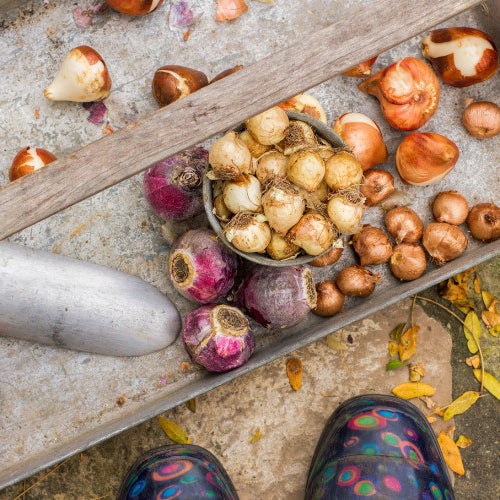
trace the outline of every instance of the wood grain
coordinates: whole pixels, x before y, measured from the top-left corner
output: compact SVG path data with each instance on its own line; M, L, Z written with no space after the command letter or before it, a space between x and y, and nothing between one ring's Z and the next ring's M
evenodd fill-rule
M137 121L110 135L103 138L48 166L0 188L0 239L5 238L61 210L93 195L136 174L162 159L202 141L237 124L255 114L320 83L381 52L402 42L480 2L479 0L380 0L372 5L348 18L343 19L286 48Z

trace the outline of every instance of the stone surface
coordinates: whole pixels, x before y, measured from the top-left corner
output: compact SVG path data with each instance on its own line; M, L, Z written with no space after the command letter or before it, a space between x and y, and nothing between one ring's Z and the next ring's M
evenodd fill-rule
M314 343L198 398L196 414L183 405L166 412L165 417L176 422L187 430L193 443L207 448L218 456L234 481L242 500L259 499L278 499L297 500L302 498L310 460L324 424L338 404L356 395L370 392L389 393L392 387L408 380L408 371L405 367L389 372L384 371L389 357L387 348L390 332L395 325L408 319L412 301L406 300L331 335L344 350L329 347L326 338ZM128 466L144 451L170 442L154 418L153 419L72 459L25 496L27 500L34 498L96 498L102 495L113 497ZM435 402L443 407L451 400L451 338L444 328L417 306L415 310L415 324L420 325L417 352L413 360L424 362L426 366L425 382L436 387ZM288 357L299 357L303 365L303 383L300 389L294 393L287 379L285 366ZM22 490L20 484L6 489L0 496L0 500L6 500ZM249 443L258 428L263 435L257 443ZM437 423L436 432L449 425L441 421ZM418 402L421 409L428 413L423 404Z

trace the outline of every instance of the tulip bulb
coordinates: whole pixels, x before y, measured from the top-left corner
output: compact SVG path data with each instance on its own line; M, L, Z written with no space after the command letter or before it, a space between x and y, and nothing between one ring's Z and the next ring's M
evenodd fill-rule
M59 70L50 85L46 88L44 93L46 98L50 100L57 101L92 102L104 99L110 92L112 83L105 63L101 56L93 49L87 46L80 46L71 50L63 61Z
M361 164L363 171L367 170L377 164L386 163L388 156L387 149L380 130L377 124L367 116L361 113L347 113L340 116L334 124L333 129L342 139L348 145L352 152L358 159Z
M308 94L298 94L298 95L287 100L279 104L279 107L287 111L295 111L307 114L316 118L326 124L327 122L326 114L322 106L316 98Z
M434 114L438 105L440 92L438 79L432 70L424 61L411 57L407 57L390 65L383 70L367 79L358 86L363 92L373 95L379 99L384 116L390 125L399 130L414 130L424 125Z
M422 53L431 63L433 67L445 83L457 87L463 87L482 82L491 77L498 70L498 52L492 39L485 33L477 29L460 27L433 30L422 42Z
M138 16L145 15L153 11L162 4L163 0L105 0L108 5L113 9L121 13L126 14L132 16Z
M9 180L13 181L29 173L39 169L57 159L53 154L46 150L41 148L26 147L19 151L15 157L9 170Z

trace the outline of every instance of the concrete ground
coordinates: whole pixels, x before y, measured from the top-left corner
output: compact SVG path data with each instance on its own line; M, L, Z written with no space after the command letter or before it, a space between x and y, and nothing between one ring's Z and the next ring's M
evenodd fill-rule
M230 473L242 499L301 499L309 462L323 425L328 417L341 401L366 391L389 392L394 385L407 380L406 368L385 373L385 365L388 359L387 346L390 329L408 317L410 302L404 301L347 328L294 353L302 361L304 370L303 385L299 391L293 392L289 385L285 371L285 357L196 399L196 414L183 405L166 412L164 416L178 423L188 431L193 443L206 447L217 455ZM70 459L26 493L24 499L52 499L57 500L114 498L122 476L133 461L147 449L170 443L155 418ZM462 329L458 322L438 307L426 304L415 309L415 323L420 326L416 359L425 363L427 371L425 381L438 389L433 399L442 407L467 390L478 390L478 385L464 359L469 355ZM455 436L463 434L472 440L472 446L462 451L466 475L455 480L456 498L492 499L500 497L500 487L496 478L500 434L499 401L487 394L465 413L455 418ZM500 257L478 267L478 272L486 289L500 297ZM498 340L485 333L482 340L487 370L500 379ZM0 492L0 500L12 499L47 474L49 469ZM422 294L444 304L433 288ZM453 423L440 421L434 424L437 432ZM262 438L253 444L249 441L257 430L261 430Z

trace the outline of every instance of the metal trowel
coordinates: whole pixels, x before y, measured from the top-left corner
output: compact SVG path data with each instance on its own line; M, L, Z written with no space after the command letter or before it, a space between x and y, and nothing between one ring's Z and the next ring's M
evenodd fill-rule
M81 351L116 356L134 356L146 354L165 348L175 340L180 330L181 322L179 313L171 301L156 288L140 279L105 267L50 253L32 249L2 241L0 245L0 335Z

